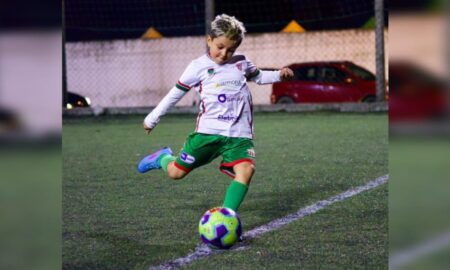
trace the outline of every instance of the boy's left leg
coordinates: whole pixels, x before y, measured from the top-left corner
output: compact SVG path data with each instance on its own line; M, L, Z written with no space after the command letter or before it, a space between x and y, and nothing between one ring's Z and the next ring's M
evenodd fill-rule
M226 192L223 206L231 209L237 212L237 210L244 199L247 193L250 182L255 170L254 164L250 162L241 162L241 163L234 165L233 169L235 173L235 178L230 184Z
M226 150L222 153L223 159L220 170L224 173L233 178L233 180L230 184L226 192L223 206L231 209L237 211L240 205L243 201L247 193L250 182L255 171L255 153L253 147L253 141L249 139L237 138L232 138L229 143Z
M236 181L240 183L248 186L249 185L253 175L255 171L255 165L251 162L243 162L237 164L233 166L234 171L236 175L234 179L234 181Z

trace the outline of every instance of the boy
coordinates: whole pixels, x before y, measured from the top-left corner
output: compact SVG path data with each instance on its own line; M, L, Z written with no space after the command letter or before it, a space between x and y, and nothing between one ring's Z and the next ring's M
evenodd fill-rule
M150 114L144 119L144 129L149 134L169 108L173 106L193 87L197 87L200 98L200 112L197 118L195 132L189 135L178 157L174 157L170 148L165 147L143 159L138 166L138 170L143 173L153 169L163 169L169 177L175 180L185 177L191 170L206 164L210 162L220 155L224 158L221 163L220 170L234 179L227 190L223 206L237 211L247 192L250 182L255 170L255 153L253 147L253 115L251 94L246 81L253 81L259 84L268 84L292 78L294 73L288 68L284 68L278 71L262 71L258 69L243 55L233 55L244 38L245 29L242 23L234 17L223 14L216 17L211 26L211 31L207 38L208 52L190 63L177 83Z

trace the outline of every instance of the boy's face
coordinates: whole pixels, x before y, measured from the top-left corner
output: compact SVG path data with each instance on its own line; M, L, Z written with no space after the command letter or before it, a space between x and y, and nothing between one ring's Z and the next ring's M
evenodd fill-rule
M213 60L215 62L220 65L224 63L232 57L235 51L239 45L237 41L228 39L224 36L220 36L213 39L211 36L208 36L207 42L209 49L210 56Z

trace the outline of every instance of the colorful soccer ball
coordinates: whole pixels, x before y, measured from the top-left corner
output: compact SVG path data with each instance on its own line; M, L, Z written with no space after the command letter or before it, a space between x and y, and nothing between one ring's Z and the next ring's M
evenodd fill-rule
M221 249L228 249L234 245L239 239L242 233L242 228L240 219L237 213L231 209L222 207L217 207L211 209L204 213L199 223L199 230L200 236L203 242L212 248Z

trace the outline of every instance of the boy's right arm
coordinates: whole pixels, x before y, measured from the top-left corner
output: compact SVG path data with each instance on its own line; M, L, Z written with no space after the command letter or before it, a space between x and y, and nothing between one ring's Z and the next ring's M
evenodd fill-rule
M148 114L144 120L144 128L148 135L153 128L157 125L160 120L160 117L166 114L166 112L178 102L187 92L181 90L174 86L169 92L154 109L151 113Z
M191 88L199 83L198 69L197 65L192 61L185 70L177 83L161 101L153 111L147 115L147 116L144 120L144 128L148 134L157 125L160 120L161 115L162 116L182 98Z

